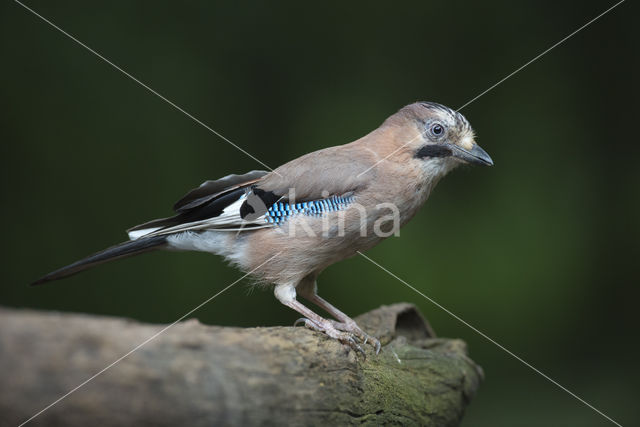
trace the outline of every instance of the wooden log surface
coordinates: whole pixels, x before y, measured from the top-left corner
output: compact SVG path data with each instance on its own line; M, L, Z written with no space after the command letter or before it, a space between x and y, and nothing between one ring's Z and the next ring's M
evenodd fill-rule
M442 426L458 425L482 378L482 370L467 355L465 343L459 340L435 338L429 325L415 307L409 304L395 304L374 310L355 319L364 329L381 340L383 350L376 356L368 345L366 359L338 342L302 327L269 327L245 328L206 326L193 319L179 323L162 333L32 420L28 425L106 426L153 425L157 426L198 425L309 425L400 424ZM163 325L143 324L132 320L86 315L0 308L0 424L15 426L26 420L163 329Z

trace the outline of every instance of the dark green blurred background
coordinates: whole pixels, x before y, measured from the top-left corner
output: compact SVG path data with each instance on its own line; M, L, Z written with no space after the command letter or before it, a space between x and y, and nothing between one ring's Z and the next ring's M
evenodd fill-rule
M637 423L638 338L639 189L638 90L638 6L628 1L463 110L497 166L457 170L440 184L423 210L400 234L370 251L368 255L622 424ZM311 150L352 141L370 131L401 106L417 100L432 100L457 108L612 5L610 1L533 1L352 3L344 4L164 2L64 2L28 1L28 5L273 168ZM242 275L211 255L199 253L156 253L110 264L49 286L30 288L25 285L40 275L125 238L124 228L170 213L172 202L204 180L263 167L11 1L0 8L3 112L0 119L2 158L3 282L0 293L2 305L133 317L146 322L171 322ZM469 345L471 357L485 368L486 379L466 416L464 426L610 425L606 420L361 257L331 267L320 277L321 294L353 316L383 304L404 301L416 303L442 336L463 338ZM252 291L244 281L193 314L205 323L227 325L290 325L299 315L277 303L270 292Z

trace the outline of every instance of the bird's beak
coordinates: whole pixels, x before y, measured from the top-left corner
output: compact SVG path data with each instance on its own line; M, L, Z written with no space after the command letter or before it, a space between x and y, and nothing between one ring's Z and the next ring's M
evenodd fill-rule
M450 145L452 152L452 156L471 164L481 165L492 166L494 165L493 161L487 152L478 145L474 143L471 149L468 150L457 145Z

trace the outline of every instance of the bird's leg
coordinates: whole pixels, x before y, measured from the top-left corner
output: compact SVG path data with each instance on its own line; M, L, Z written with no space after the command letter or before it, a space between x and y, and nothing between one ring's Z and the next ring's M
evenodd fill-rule
M314 278L313 282L309 281L302 282L298 287L299 294L309 301L326 311L338 321L331 321L336 329L356 335L364 345L368 343L374 347L376 354L380 351L381 346L380 342L377 338L370 336L359 327L356 322L347 315L324 299L317 294L317 285Z
M280 302L296 311L305 317L295 322L297 323L302 322L309 328L324 333L328 336L348 345L355 350L365 355L365 353L356 340L353 333L337 329L331 321L320 316L296 300L296 288L292 285L287 284L283 285L276 285L274 292L275 296Z

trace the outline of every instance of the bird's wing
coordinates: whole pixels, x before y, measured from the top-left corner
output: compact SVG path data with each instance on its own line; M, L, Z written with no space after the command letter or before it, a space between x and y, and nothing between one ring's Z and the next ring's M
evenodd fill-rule
M224 194L241 187L245 187L257 181L269 172L259 170L255 170L241 175L232 174L216 180L210 180L206 181L196 188L190 191L173 205L176 212L187 211L204 204Z
M175 204L176 216L152 221L127 230L131 239L188 231L211 230L209 229L248 231L256 228L271 227L280 224L293 213L317 214L323 212L343 208L354 200L354 195L370 184L371 174L361 174L375 163L369 156L349 145L345 145L320 150L295 159L269 173L262 171L253 171L243 175L231 175L216 181L208 181L190 192ZM311 202L304 206L298 205L305 202Z
M278 168L264 177L256 183L256 192L262 191L273 195L271 199L281 197L290 198L290 194L298 201L310 201L319 200L333 196L339 196L349 193L356 193L368 186L375 171L369 174L361 174L376 163L367 152L349 144L329 148L313 152L293 160Z
M247 200L240 207L240 215L242 219L258 218L266 223L280 225L294 215L300 214L315 215L344 209L357 198L359 192L371 184L371 178L376 171L366 175L362 173L375 165L375 161L367 151L351 144L341 146L331 147L302 156L287 163L265 176L255 183ZM262 210L255 210L256 205Z
M229 175L217 180L207 181L189 192L174 204L174 210L178 213L173 217L157 219L134 227L127 231L131 239L167 234L190 230L198 230L214 228L235 229L242 227L271 226L262 221L254 220L243 220L240 216L240 207L246 200L252 186L264 176L269 173L265 171L252 171L242 175Z

